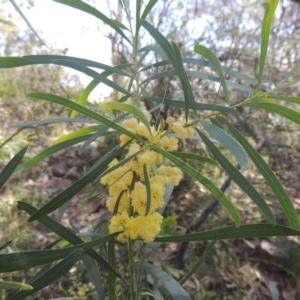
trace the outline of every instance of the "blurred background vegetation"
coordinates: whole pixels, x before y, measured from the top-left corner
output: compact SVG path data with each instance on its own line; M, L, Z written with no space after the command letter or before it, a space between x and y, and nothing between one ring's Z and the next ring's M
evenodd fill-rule
M211 1L197 0L179 1L165 0L160 2L150 14L151 24L179 45L184 57L196 57L193 51L194 44L202 44L214 51L224 66L234 69L255 78L257 73L260 39L260 24L263 17L262 1L248 0L235 1L217 0ZM297 239L283 239L218 242L207 263L192 280L187 281L187 287L196 299L280 299L296 299L299 287L300 264L299 245ZM40 91L52 93L69 98L78 98L83 85L78 77L62 67L38 65L29 67L0 70L0 168L24 146L29 145L27 156L31 157L47 147L63 133L67 133L75 126L64 123L36 128L27 128L21 131L12 125L31 120L66 115L63 109L48 103L32 101L25 97L28 92ZM81 176L85 169L114 144L114 140L103 139L82 153L77 152L78 147L74 147L25 171L18 172L0 192L1 199L0 214L0 237L1 245L11 241L10 247L15 251L42 247L51 241L51 236L40 226L26 224L26 216L20 213L16 204L18 200L27 200L39 207L54 195L59 193ZM270 113L243 108L236 126L255 146L263 139L264 143L260 151L286 186L295 204L300 208L300 133L296 125ZM300 2L295 0L282 0L276 16L271 38L263 88L268 91L275 82L281 93L300 97L299 77L300 73ZM6 1L0 1L0 56L18 56L34 54L68 54L66 49L52 49L47 42L47 47L29 30L19 30L16 15L8 14L5 8L11 4ZM213 199L187 176L175 192L165 214L170 217L170 230L185 233L191 224L197 223L203 211ZM98 199L86 200L89 192L85 190L73 201L68 210L59 212L64 223L83 232L102 226L107 221L104 201ZM224 95L218 89L218 84L200 77L192 80L195 97L199 103L214 103ZM130 62L132 55L121 37L113 32L107 32L106 36L110 39L113 65ZM226 190L241 212L244 222L251 218L261 218L259 213L255 214L253 205L233 184ZM176 78L156 80L147 86L157 97L175 98L178 92ZM173 267L178 264L178 249L176 245L168 245L159 255L176 277L178 271ZM221 207L214 210L198 230L202 230L230 222ZM255 169L251 164L246 173L251 182L255 183L268 201L272 204L272 198L261 177L257 176ZM104 2L112 17L122 22L124 17L115 1L96 1L88 1L99 9ZM191 245L186 249L184 263L188 266L193 265L193 257L200 255L205 245ZM247 98L248 92L233 87L231 98L231 106ZM226 174L208 168L205 173L221 186L226 179ZM23 2L23 8L34 9L35 1ZM115 75L113 79L121 85L124 78ZM151 54L148 60L154 63L158 58ZM71 277L73 281L84 282L84 279ZM43 28L37 28L39 34L43 39ZM145 79L153 75L152 70L148 70ZM161 66L161 72L168 71L168 66ZM95 94L95 99L90 99L91 104L100 99ZM171 113L180 117L181 112L177 110ZM112 93L107 98L115 99L116 95ZM244 85L245 81L241 80L235 84ZM185 146L192 148L196 146L191 143ZM79 217L77 209L84 212ZM203 67L204 72L213 72ZM150 109L152 103L145 103ZM203 147L199 152L206 152Z

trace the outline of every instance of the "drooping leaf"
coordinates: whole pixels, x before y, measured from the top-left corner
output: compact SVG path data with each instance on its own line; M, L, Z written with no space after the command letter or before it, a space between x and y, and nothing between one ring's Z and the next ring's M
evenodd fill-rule
M300 97L289 96L285 95L269 95L269 98L277 100L281 100L286 101L292 103L300 104Z
M64 248L60 249L49 249L39 250L27 251L12 253L5 253L0 255L0 273L12 272L27 269L34 267L43 265L62 259L67 256L74 251L81 249L83 251L90 249L115 238L115 234L111 234L100 238L97 238L90 242L87 242Z
M223 71L231 77L233 77L246 82L249 84L253 85L257 84L257 79L249 76L243 73L237 71L229 67L223 66L222 67ZM183 63L184 63L197 66L201 66L205 67L214 68L214 67L208 60L196 58L184 57L182 59ZM168 60L164 60L159 62L145 66L142 70L143 71L154 69L158 67L168 65L172 63ZM220 82L219 78L217 82Z
M187 159L196 161L204 163L207 163L213 165L218 165L216 161L210 158L193 153L187 152L182 152L176 151L171 153L178 157L183 159Z
M169 41L153 26L151 24L144 20L143 21L142 19L141 24L151 35L157 43L158 43L165 53L166 57L168 57L174 68L175 70L176 60L174 53L173 48Z
M82 65L86 67L99 68L110 72L129 77L132 76L127 73L123 71L121 66L116 67L112 67L108 65L99 62L81 58L71 56L59 55L28 55L25 56L0 57L0 68L12 68L30 65L45 64L50 64L63 65L68 67L73 68L73 66Z
M122 148L118 148L116 149L111 149L114 151L110 151L103 156L96 166L95 166L86 174L72 185L62 192L55 197L49 202L39 210L32 215L29 219L30 222L50 213L70 200L80 191L90 183L95 180L98 176L106 170L107 166L116 156L116 155L122 151Z
M197 111L206 111L204 110L212 111L217 111L225 113L230 113L236 115L238 111L234 108L229 107L225 106L210 104L197 103L196 102L195 107ZM152 96L143 96L143 99L163 104L164 105L168 105L173 107L184 108L186 104L182 101Z
M195 274L195 273L204 263L207 259L208 256L211 255L213 248L214 242L211 242L205 249L204 251L199 258L198 257L196 263L194 263L189 271L180 279L180 283L181 285L184 283Z
M39 223L43 224L47 228L52 232L56 233L58 236L74 245L84 243L84 241L74 233L71 229L67 228L52 218L48 216L44 216L39 218ZM122 276L114 269L112 267L102 256L92 249L89 249L84 252L96 261L102 266L120 278ZM18 207L22 209L31 216L38 211L38 210L29 204L21 201L18 202Z
M124 150L125 144L123 147L113 148L102 157L98 163L94 164L88 172L84 176L54 198L39 210L32 215L29 219L30 222L50 213L56 209L60 207L68 201L91 182L92 182L100 176L104 176L109 173L123 165L138 155L139 151L127 157L120 161L116 164L107 169L108 164L121 152Z
M24 156L27 150L27 147L25 147L14 156L4 168L1 172L0 175L0 191L1 189L16 169Z
M205 231L198 232L187 234L175 235L171 236L157 237L155 239L156 242L193 242L200 241L219 240L230 239L253 238L260 238L276 236L298 236L300 233L300 231L292 228L280 225L264 224L250 224L246 225L242 225L239 227L232 226L226 227Z
M121 126L114 122L91 110L67 99L56 95L43 93L30 93L28 96L34 99L40 99L51 102L56 103L61 105L72 109L81 113L86 116L98 121L116 130L120 133L127 135L137 141L143 143L143 139L140 137L127 130Z
M292 202L287 193L278 179L272 170L269 166L259 154L242 135L242 134L237 131L230 123L226 122L229 129L235 137L237 139L247 152L249 156L265 179L273 191L278 200L289 223L293 228L300 229L300 220L297 212Z
M165 150L154 145L151 145L151 148L155 151L162 154L166 158L175 164L175 165L198 181L220 201L225 207L235 222L236 226L240 226L241 222L240 217L237 210L231 202L218 187L215 186L209 179L205 177L197 170L193 167L189 165L182 160L171 153Z
M34 28L24 14L17 3L13 0L9 0L21 17L25 22L30 29L33 33L43 45L46 45L44 41L42 39L38 34Z
M108 292L109 300L117 300L115 291L116 283L116 277L114 273L110 272L108 274ZM115 269L116 267L116 252L115 254L116 243L113 241L109 241L108 244L108 260L111 266L112 265Z
M206 47L202 45L195 45L194 50L194 51L202 56L210 62L214 67L218 74L220 81L222 87L224 92L225 98L228 104L229 104L230 100L229 96L229 92L228 90L224 72L223 71L222 67L219 60L215 54L209 49Z
M11 240L2 245L0 245L0 251L1 251L10 245L12 241Z
M174 65L174 67L179 78L181 83L183 92L185 107L185 112L186 122L188 119L188 113L190 107L194 112L195 113L196 112L196 108L195 101L190 82L188 78L187 73L183 65L182 57L179 49L177 45L173 42L172 43L174 54L176 61L176 65Z
M82 91L80 94L78 101L78 105L79 104L84 106L86 104L88 97L90 94L97 86L100 82L99 80L93 79ZM73 111L72 112L70 116L71 118L75 118L78 113L79 112Z
M9 290L13 290L17 289L26 290L30 290L34 288L31 285L20 282L10 281L4 280L0 280L0 290L4 290L2 289Z
M47 271L43 274L39 276L34 276L30 281L30 283L33 287L33 289L26 291L21 291L9 298L12 300L20 300L24 299L28 296L40 290L61 277L67 273L82 256L82 252L80 249L73 252L72 252L61 261Z
M139 267L149 274L154 277L154 284L153 282L154 287L164 292L167 292L169 296L170 295L172 299L177 300L190 300L192 299L184 288L180 285L176 279L175 279L169 274L163 270L159 267L149 263L145 262L139 264Z
M86 103L90 94L97 86L101 81L100 81L97 79L93 79L82 91L77 102L79 104L84 106ZM120 73L120 75L124 76L131 76L123 71L122 70L132 65L130 64L123 64L118 66L117 66L110 69L108 68L100 74L103 75L101 76L108 77L114 73ZM73 111L72 110L71 117L72 118L74 118L78 113L79 112Z
M197 130L198 134L199 134L203 141L219 163L228 174L239 186L256 204L261 211L269 221L270 223L275 224L275 219L273 214L266 202L249 181L241 174L237 168L230 163L230 162L217 148L201 131Z
M90 257L86 255L83 255L82 259L85 265L85 267L89 276L90 283L91 282L94 286L96 288L94 288L96 295L94 296L99 298L97 299L103 299L105 298L104 294L103 279L100 273L100 270L96 261Z
M58 152L71 146L79 143L87 139L87 138L92 135L86 135L82 136L76 137L54 145L49 147L32 158L23 163L20 167L22 169L26 169L38 163L44 159Z
M145 114L137 107L129 103L111 102L105 102L101 104L101 108L103 109L112 110L116 110L130 113L142 122L147 128L150 134L151 132L150 124Z
M63 66L70 66L74 69L87 75L106 85L114 90L118 91L126 95L131 96L131 94L125 89L111 80L107 78L108 77L91 69L82 64L76 62L72 62L72 64L67 60L63 59L55 61L57 64Z
M194 78L199 78L220 83L220 81L219 77L213 75L208 73L197 71L187 70L185 71L187 75L188 76ZM151 76L150 76L140 83L141 86L149 83L150 81L159 79L163 78L172 77L176 75L176 74L175 70L170 70L162 72L156 73L155 73ZM248 93L251 94L254 92L254 89L248 86L240 84L238 84L232 81L226 81L227 85L231 87Z
M96 141L99 137L107 135L111 136L115 133L118 133L116 132L108 131L109 127L105 125L103 126L101 126L101 128L90 136L81 146L78 151L79 154L84 153L85 151L92 142Z
M273 113L280 115L294 122L299 125L300 125L300 113L292 109L285 107L285 106L273 103L269 100L265 99L256 99L252 100L248 100L240 104L240 106L247 106L266 110Z
M96 125L94 126L84 127L74 131L68 134L61 136L54 141L53 144L55 145L66 141L71 140L82 137L84 136L85 138L88 134L90 136L91 134L100 129L104 126L100 125Z
M40 64L54 64L69 67L89 76L101 82L109 87L122 93L126 95L130 95L127 90L126 90L111 80L106 76L95 71L87 66L88 65L95 68L103 68L112 72L124 75L127 74L118 68L113 68L109 66L95 62L74 57L63 56L55 55L38 55L34 56L12 57L0 57L0 68L11 68L20 66Z
M242 172L247 169L248 165L248 157L247 153L241 145L231 136L222 129L217 126L213 124L211 124L205 121L200 122L204 128L209 134L211 138L217 141L231 152L232 156L233 154L237 160L239 165Z
M264 18L262 23L261 38L261 45L259 61L258 83L258 85L257 89L260 90L263 79L263 75L265 63L266 58L268 49L269 39L271 31L271 27L273 22L274 17L277 6L278 6L279 0L268 0L268 1L263 3L263 4L265 11Z
M99 124L99 122L96 122L96 121L84 118L78 118L60 117L55 117L57 118L52 118L41 120L36 120L32 121L24 122L17 123L12 125L11 127L16 128L37 127L35 126L43 125L59 123L70 122L74 123L93 124Z
M169 43L167 39L153 26L144 20L142 20L141 23L143 26L151 35L164 51L166 55L169 59L173 66L177 76L179 77L182 87L184 99L184 104L186 121L188 118L188 112L191 107L195 112L195 102L194 98L188 78L185 70L183 66L182 57L179 50L178 46L174 43Z
M131 43L127 36L123 31L123 29L127 29L126 26L116 20L111 19L106 16L98 10L93 7L90 5L82 1L78 0L54 0L54 1L77 9L83 12L85 12L96 17L106 24L112 28L118 33L126 40L130 43Z

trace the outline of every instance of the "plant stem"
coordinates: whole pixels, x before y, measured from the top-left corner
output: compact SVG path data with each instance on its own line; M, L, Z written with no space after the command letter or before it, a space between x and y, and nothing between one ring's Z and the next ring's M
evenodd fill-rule
M137 300L137 289L134 271L134 255L133 251L134 241L130 239L128 241L128 256L129 274L129 284L130 300Z
M136 85L136 89L134 99L134 104L138 106L139 104L140 91L139 90L139 63L138 58L139 38L140 19L141 1L141 0L136 1L136 7L135 24L135 28L133 44L133 49L134 69L134 74Z

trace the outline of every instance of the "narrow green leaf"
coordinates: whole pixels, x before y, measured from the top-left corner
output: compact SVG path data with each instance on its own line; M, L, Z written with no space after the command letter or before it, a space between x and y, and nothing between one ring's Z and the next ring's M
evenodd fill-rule
M239 227L232 226L205 231L179 235L160 237L156 237L155 242L192 242L201 241L218 240L231 239L254 238L260 238L276 236L299 236L300 231L292 228L280 225L264 224L251 224L247 225L242 225Z
M56 233L60 237L75 245L78 244L84 243L84 241L74 233L71 229L67 228L60 223L56 221L52 218L48 216L44 216L39 218L39 222L42 224L52 232ZM92 249L86 250L86 254L95 260L102 266L120 278L121 278L120 274L114 269L112 267L102 256ZM29 204L21 201L19 201L18 206L31 216L38 211L38 210Z
M0 68L11 68L30 65L43 64L51 64L62 65L59 63L63 62L63 65L68 67L73 68L73 64L76 65L81 65L94 68L101 69L114 73L125 76L131 77L131 75L123 71L122 70L122 66L114 67L95 61L90 60L71 56L59 55L29 55L25 56L0 57Z
M0 292L3 289L9 290L16 289L27 290L31 290L34 288L31 285L23 283L17 282L12 281L0 280Z
M136 39L139 35L139 31L141 24L140 25L141 16L140 18L141 14L142 1L139 0L135 2L135 31ZM127 3L126 8L127 13L128 11L128 20L129 20L133 19L131 17L130 11L132 11L132 8L130 6L130 1L123 1Z
M88 97L90 94L97 86L100 82L99 80L93 79L82 91L80 94L78 101L78 105L79 104L84 106L86 104ZM72 118L77 117L75 116L79 113L73 110L70 116Z
M20 167L21 170L26 169L36 164L46 158L58 152L71 146L79 143L85 140L92 135L86 135L84 136L80 136L54 145L46 149L38 154L34 157L23 163Z
M146 18L149 13L150 13L152 9L156 4L159 1L157 0L150 0L147 4L142 14L140 19L142 20Z
M184 96L184 104L186 121L188 118L188 113L189 107L195 111L196 111L195 106L195 102L191 87L185 70L183 66L182 59L178 46L174 43L170 44L166 38L154 27L150 24L144 20L142 20L141 23L143 26L151 35L164 51L166 55L169 59L172 64L181 83Z
M12 57L0 57L0 68L11 68L20 66L40 64L56 64L56 65L69 67L85 74L95 79L113 89L125 94L126 95L130 95L127 90L126 90L111 80L107 78L107 76L100 74L92 69L89 68L85 65L90 65L95 68L103 68L111 71L114 70L114 73L118 73L124 75L124 72L117 68L113 68L109 66L88 60L81 59L74 57L63 56L53 55L38 55L34 56Z
M84 88L80 95L77 103L84 106L86 103L90 94L97 86L101 81L97 80L98 79L93 79L88 85L86 88ZM125 75L130 77L131 76L121 70L128 67L132 65L130 64L123 64L110 69L107 68L107 70L102 72L101 75L105 77L107 77L113 74L114 73L118 73L123 76ZM74 118L77 114L79 112L73 111L72 110L71 117L72 118Z
M81 128L70 133L62 136L56 139L53 143L55 145L69 140L73 140L80 137L86 137L87 135L89 136L96 131L102 128L104 126L100 125L94 125L96 126L92 126Z
M300 113L294 110L288 108L284 106L273 103L264 99L264 100L255 99L255 100L246 101L240 104L240 106L246 106L263 109L268 111L282 116L294 122L299 125L300 125Z
M144 52L143 55L143 57L145 57L149 54L148 53L152 51L156 53L156 55L162 58L164 62L165 60L167 63L166 65L171 63L164 51L156 42L155 44L151 44L146 46L139 50L140 53ZM149 69L145 67L145 68L140 71L143 71L145 69ZM155 69L151 68L150 68L152 72Z
M221 83L221 82L220 78L204 72L194 71L187 71L187 75L194 78L198 78L205 79L207 80L216 82ZM254 92L254 89L244 84L238 84L232 81L226 81L227 86L229 86L235 89L237 89L248 93L251 94Z
M232 155L234 155L237 160L240 167L241 171L242 172L247 169L248 165L248 157L247 153L243 147L231 136L226 132L217 126L209 123L205 121L202 121L201 123L205 130L208 132L212 139L214 139L230 151Z
M37 212L32 215L29 219L30 222L52 212L53 211L64 204L68 201L91 182L95 180L98 176L106 170L107 166L116 156L118 154L122 151L122 147L117 149L114 149L105 154L98 163L98 166L91 168L91 170L80 179L61 193L59 194L49 202Z
M1 172L0 175L0 191L1 189L16 169L19 164L24 156L27 150L27 147L25 147L14 156L8 163Z
M78 151L79 154L84 153L85 151L92 142L96 141L99 137L107 135L112 136L113 134L117 134L117 132L115 131L109 131L109 127L105 125L101 127L100 130L97 131L93 134L83 143Z
M90 5L82 1L78 0L55 0L53 1L81 10L79 11L85 12L99 19L103 22L108 25L112 28L118 33L126 40L130 43L130 41L122 29L128 29L124 25L116 20L113 20L109 18L99 11Z
M265 63L266 58L268 49L269 39L271 31L271 27L273 22L274 17L277 6L278 6L279 0L268 0L268 1L263 3L263 4L265 11L264 18L262 23L261 38L261 45L259 63L258 84L257 90L261 89L261 85L263 80L263 75Z
M190 270L180 279L180 283L181 285L183 284L196 273L197 270L202 266L209 256L211 256L213 250L214 242L211 242L205 249L203 253L201 254L200 258L197 258L197 260L192 266Z
M2 245L0 245L0 251L1 251L10 245L12 241L11 240Z
M115 291L116 285L116 277L114 273L110 272L108 274L108 292L109 300L117 300ZM115 249L116 243L113 241L109 241L108 244L108 259L110 264L115 268L116 266L116 260Z
M203 72L188 70L185 71L188 77L199 78L217 82L220 83L220 81L219 77ZM164 78L175 76L176 74L175 70L170 70L163 72L155 73L151 76L150 76L140 83L141 86L149 83L150 81L159 79ZM247 92L251 95L254 91L255 90L249 87L249 86L238 84L232 81L226 81L227 85L233 88L243 91Z
M209 49L202 45L195 45L194 50L194 51L202 56L210 62L213 66L217 72L220 80L221 85L224 91L225 97L226 100L228 104L230 103L229 94L229 92L227 86L224 72L219 60L215 54Z
M116 215L118 213L120 202L124 193L124 190L120 192L116 200L113 212L113 215ZM122 176L120 178L116 180L116 181L120 179Z
M143 139L140 137L127 130L121 126L114 122L89 109L74 102L69 100L69 99L61 97L56 95L43 93L30 93L28 96L34 99L40 99L51 102L56 103L61 105L72 109L81 113L86 116L98 121L116 130L120 133L127 135L133 139L138 141L139 142L143 143Z
M190 300L192 299L183 287L179 284L177 280L175 279L169 274L163 270L159 267L149 263L143 262L138 265L141 269L145 270L148 274L152 275L154 279L154 281L153 285L157 288L163 292L167 292L171 297L172 299L177 300Z
M74 69L83 73L101 82L114 90L116 90L126 95L130 96L131 94L125 89L113 81L109 79L104 75L97 72L87 67L82 64L75 62L70 63L68 60L63 59L61 60L57 60L56 63L61 66L70 66Z
M220 201L225 207L235 222L236 226L240 226L241 222L238 212L234 206L230 201L219 188L214 185L209 179L205 177L194 168L183 161L177 157L173 154L165 150L154 145L151 145L151 148L155 151L162 154L166 158L175 164L175 165L198 181Z
M184 97L185 109L185 113L186 121L188 120L188 116L189 108L193 109L194 113L196 113L195 101L191 86L186 72L183 65L182 58L180 51L177 45L173 42L172 41L173 50L176 63L174 67L179 78L181 83Z
M78 152L80 154L84 152L91 143L95 141L100 137L105 135L109 135L110 136L114 134L118 134L118 132L116 131L109 131L109 126L105 125L103 125L100 130L97 131L93 134L83 143ZM118 123L124 119L125 119L126 115L122 115L114 119L113 120L114 123Z
M116 110L130 113L138 119L143 123L144 123L150 134L151 132L151 128L148 120L145 114L137 107L129 103L111 102L105 102L101 104L101 108L103 109L110 110Z
M273 99L280 100L292 103L300 104L300 97L296 97L284 95L267 95L267 97Z
M231 77L235 77L240 80L242 80L248 83L249 84L253 85L257 84L257 79L249 76L243 73L237 71L231 68L224 66L222 66L222 67L226 74L230 75ZM207 60L197 58L183 57L182 59L183 63L189 64L192 65L197 65L211 68L215 67ZM150 64L143 68L142 69L141 71L151 70L158 67L167 65L172 63L168 60L164 60L153 64ZM220 82L219 78L217 82Z
M24 14L17 3L13 0L9 0L21 17L25 22L30 29L33 33L43 45L47 45L45 43L40 37L34 28Z
M188 159L197 161L201 162L206 163L217 166L218 164L215 160L208 158L207 157L192 153L188 152L181 152L177 151L175 152L171 152L171 153L180 158L184 159Z
M156 28L146 21L142 19L141 24L151 35L157 43L158 43L165 53L166 57L168 57L171 63L173 64L175 70L176 60L174 54L173 48L171 44L169 42Z
M196 110L203 111L207 111L205 110L212 111L217 111L225 113L237 114L237 110L233 108L229 107L211 104L196 103L195 106ZM185 104L184 102L176 100L158 97L152 96L143 96L143 99L155 102L160 103L167 106L168 105L173 107L184 108Z
M145 215L148 215L150 211L151 205L151 187L149 178L146 165L143 165L144 180L146 188L146 208Z
M94 296L99 298L97 299L103 299L105 298L104 293L103 283L103 279L100 273L100 271L96 261L90 257L84 254L82 259L85 265L85 267L88 273L90 282L94 285L95 288L94 289L96 293L96 296Z
M239 171L236 167L233 166L227 159L201 131L197 130L198 134L199 134L203 141L216 159L228 174L239 186L256 204L269 221L270 223L275 224L275 218L266 202L263 198L257 191Z
M99 123L93 120L88 119L84 118L76 118L62 117L58 117L56 118L52 118L41 120L37 120L25 122L21 122L16 124L14 124L10 127L16 128L20 128L36 126L43 125L59 123L68 122L76 123L91 124L99 124Z
M49 249L28 251L13 253L6 253L0 255L0 273L4 273L27 269L34 267L39 266L53 262L62 259L67 256L71 253L76 250L82 249L84 251L100 245L106 242L114 239L116 234L111 234L100 238L97 238L90 242L87 242L72 246L60 249Z
M77 261L81 259L82 255L82 251L80 250L76 250L70 254L61 261L47 271L43 274L37 277L33 277L30 281L30 283L33 287L34 288L29 291L21 291L10 298L12 300L21 300L30 295L40 290L61 277L66 274Z
M287 219L289 223L293 228L300 229L300 220L297 212L292 202L287 193L278 179L272 170L264 160L254 148L247 141L230 123L226 122L229 129L235 137L237 139L247 152L249 156L256 166L257 168L264 177L266 181L272 189L280 204Z

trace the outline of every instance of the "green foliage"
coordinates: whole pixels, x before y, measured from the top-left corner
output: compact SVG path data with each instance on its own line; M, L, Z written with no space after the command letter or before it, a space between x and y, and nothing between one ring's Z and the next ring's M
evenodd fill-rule
M223 67L215 54L203 45L196 45L194 51L205 59L183 58L177 43L169 42L166 36L145 20L157 2L150 0L143 8L142 1L136 1L135 22L131 16L131 8L127 1L120 1L127 16L126 25L110 18L83 1L63 1L58 2L87 13L99 19L126 40L132 49L131 64L112 67L98 62L62 55L32 55L20 57L0 57L0 68L13 68L39 64L54 64L71 68L91 77L91 81L78 98L69 99L51 93L39 92L29 93L28 97L37 101L42 100L67 109L71 116L46 119L18 124L19 128L64 122L82 122L85 127L59 139L57 144L51 146L22 164L23 170L60 151L82 142L88 147L101 136L125 136L126 142L112 148L104 155L76 182L57 195L42 207L37 208L20 200L19 207L29 215L29 221L38 221L59 238L44 249L0 254L0 273L14 272L39 267L39 271L25 284L0 281L0 288L21 290L11 294L9 299L24 299L65 275L79 260L84 262L99 299L107 292L109 299L117 299L117 290L121 287L121 295L134 300L149 295L161 299L166 296L175 299L192 299L181 284L152 260L143 261L142 253L153 246L163 243L194 242L231 239L278 236L298 236L300 232L300 220L291 199L269 165L234 126L233 119L241 113L237 108L246 106L275 113L300 125L300 114L292 107L287 109L280 101L300 105L300 98L261 91L271 28L278 1L270 1L264 4L265 14L262 25L257 91L253 91L251 85L257 80L227 67ZM171 217L163 222L162 234L156 237L153 244L144 244L139 240L127 237L126 244L120 243L119 237L124 227L112 234L106 228L90 240L79 237L77 233L48 215L67 204L82 190L114 173L139 157L144 150L174 165L201 185L225 207L235 225L187 234L172 234L163 227L174 227L175 220ZM225 172L253 202L266 219L266 223L256 224L243 224L235 203L201 170L194 166L195 161L204 168L208 165ZM271 207L254 185L242 174L249 165L249 159L255 165L278 200L288 226L277 224ZM221 84L227 101L213 104L197 103L190 78L200 78ZM184 121L179 129L172 131L169 119L157 118L153 127L145 110L145 101L156 104L150 112L154 114L169 106L174 110L184 108ZM180 96L172 99L157 96L146 88L150 81L175 77L180 87ZM88 99L91 92L100 82L120 93L119 101L103 103L100 108L89 106ZM149 169L147 163L140 163L143 172L141 176L145 189L145 206L145 218L150 214L154 195L157 191L151 187L151 172L158 172L158 163L151 162ZM168 145L159 144L167 137L171 141L180 138L184 141L189 139L206 146L212 155L205 156L187 151L175 151ZM146 63L143 53L147 48L139 48L140 28L145 29L160 47L148 47L167 58L157 63ZM10 161L0 174L0 188L4 185L24 156L27 149L23 149ZM138 183L136 170L127 190L118 194L113 213L115 218L126 193L133 190ZM233 87L252 95L235 106L231 105L229 90ZM140 121L136 127L147 129L147 134L140 134L136 128L128 129L124 124L130 117ZM203 65L211 71L215 70L217 76L185 68L186 63L196 68ZM118 261L121 252L125 247L128 260L128 268L122 269ZM107 77L114 74L123 76L131 81L120 85ZM245 80L248 85L238 85L226 79L226 73L239 80ZM107 279L103 288L101 281L101 269L106 271ZM119 184L131 170L113 179ZM127 148L136 144L140 149L132 154ZM159 72L159 66L169 66L169 71ZM184 136L190 128L195 128L194 135ZM137 282L137 274L146 279L144 283ZM151 76L146 72L153 68L157 74ZM234 158L238 163L237 167L230 161ZM135 216L135 211L131 208L130 217ZM167 206L169 196L163 200ZM101 74L94 69L104 70ZM226 118L226 113L230 113L230 118ZM144 287L151 292L143 292Z

